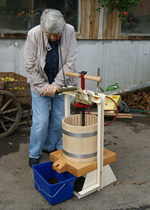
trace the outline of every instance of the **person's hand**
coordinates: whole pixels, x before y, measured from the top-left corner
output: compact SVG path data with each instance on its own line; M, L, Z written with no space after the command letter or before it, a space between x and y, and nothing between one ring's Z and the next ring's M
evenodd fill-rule
M45 95L43 96L49 96L53 97L56 92L57 88L57 86L49 84L49 85L46 86L43 94Z

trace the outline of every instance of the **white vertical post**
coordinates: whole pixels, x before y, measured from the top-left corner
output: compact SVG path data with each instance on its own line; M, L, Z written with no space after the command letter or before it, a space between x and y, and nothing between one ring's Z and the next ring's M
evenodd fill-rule
M100 183L101 177L101 151L102 153L101 146L101 104L99 103L97 104L98 108L97 106L98 112L98 125L97 132L98 130L97 137L97 183L99 186L99 191L101 187Z
M70 115L70 96L66 94L65 95L65 117L71 116Z
M102 102L98 103L98 134L97 139L98 137L97 146L97 180L98 178L97 183L99 183L100 187L100 189L103 189L103 160L104 144L104 106L105 96L101 94L101 101Z

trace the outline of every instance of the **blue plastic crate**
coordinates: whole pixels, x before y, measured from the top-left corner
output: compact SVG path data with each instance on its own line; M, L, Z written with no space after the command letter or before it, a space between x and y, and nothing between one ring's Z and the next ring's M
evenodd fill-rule
M60 174L53 170L52 167L53 162L49 161L44 163L38 164L32 167L33 168L34 176L35 187L45 198L51 205L57 204L58 203L69 199L73 197L74 181L75 183L76 178L75 176L68 172L65 172ZM54 184L49 184L47 180L49 179L55 179L59 180L59 182Z

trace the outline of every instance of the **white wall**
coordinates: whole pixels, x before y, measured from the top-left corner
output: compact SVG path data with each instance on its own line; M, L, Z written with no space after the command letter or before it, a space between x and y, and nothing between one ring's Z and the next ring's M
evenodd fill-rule
M125 89L131 86L136 85L141 86L150 81L150 41L124 41L116 40L118 41L111 40L95 41L91 41L85 40L87 41L78 41L79 50L79 54L76 66L79 71L83 70L88 72L88 74L93 75L97 75L97 68L101 68L101 76L103 79L102 84L102 88L105 89L111 84L118 83L120 89ZM97 84L93 82L86 82L88 89L92 89L95 90Z
M135 87L136 86L150 85L150 41L130 41L128 40L124 41L116 40L118 41L110 40L78 40L78 44L79 52L78 57L76 63L76 68L78 72L83 71L87 71L87 74L97 76L97 69L100 68L101 70L101 76L103 79L101 85L103 89L106 89L108 85L116 83L120 86L120 89L132 88L131 86ZM6 40L0 39L0 72L7 72L11 71L26 76L26 72L24 66L23 56L23 52L25 40ZM93 82L86 80L86 89L95 91L97 86L97 82ZM80 81L79 84L80 87Z
M24 45L25 41L23 40L2 40L1 38L0 43L0 72L13 72L26 76L26 72L25 72L23 56Z

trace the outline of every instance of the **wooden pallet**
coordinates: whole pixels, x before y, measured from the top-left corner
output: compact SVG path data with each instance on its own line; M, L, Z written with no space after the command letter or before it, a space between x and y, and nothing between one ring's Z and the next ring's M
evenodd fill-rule
M82 163L72 162L68 160L63 157L63 153L62 150L60 150L50 153L50 159L53 163L54 161L53 168L53 169L59 173L61 173L67 171L76 176L77 177L83 176L84 175L88 173L97 169L97 161L92 162L88 163ZM103 164L104 166L116 161L116 153L113 152L109 150L105 149L104 150L104 159Z

